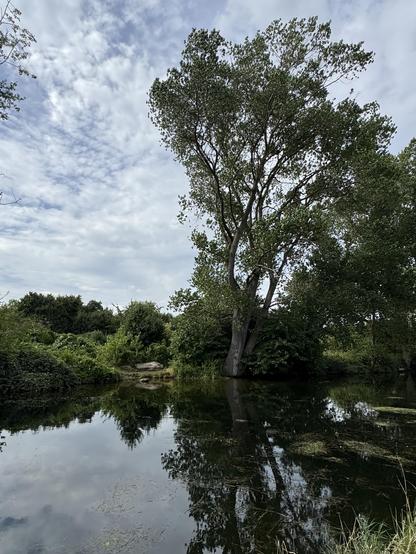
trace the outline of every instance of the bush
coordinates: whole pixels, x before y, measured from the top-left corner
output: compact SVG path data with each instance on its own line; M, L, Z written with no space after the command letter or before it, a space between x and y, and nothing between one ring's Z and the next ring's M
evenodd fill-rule
M165 337L165 319L156 305L151 302L134 302L133 300L122 314L122 324L127 334L139 338L143 345L145 346L162 341Z
M99 348L98 355L99 360L106 364L117 367L120 367L130 365L144 361L145 353L143 344L139 339L126 332L124 328L120 327L116 333L108 338L105 344Z
M271 313L266 319L257 345L253 354L244 360L247 370L254 375L275 375L279 373L290 373L305 374L317 370L322 356L321 335L321 328L314 324L313 318L294 309L282 308Z
M91 356L95 356L97 352L97 344L93 342L90 338L84 335L66 334L60 334L58 336L53 344L53 349L60 349L65 348L79 351L83 353L87 354Z
M365 328L360 334L356 331L351 331L350 336L350 340L348 344L341 343L332 337L327 338L322 364L322 368L325 372L334 373L362 373L370 370L377 371L391 371L398 368L401 364L401 355L392 351L386 344L377 344L374 346L368 333L367 334Z
M106 343L108 336L103 331L99 330L95 330L86 333L85 332L83 336L91 341L95 344L98 345L102 345Z
M194 379L198 379L209 380L214 379L220 376L223 365L223 360L214 360L209 362L205 362L201 365L196 368L195 366L186 364L180 364L176 363L174 367L175 373L178 378L182 380Z
M176 317L172 325L171 350L175 368L182 368L182 373L192 371L198 375L202 368L208 364L214 364L222 366L226 357L231 337L231 328L230 317L226 314L219 313L215 315L211 314L205 307L203 300L199 300L192 304L180 315Z
M170 357L170 349L164 341L160 343L155 343L150 345L145 349L144 354L144 360L149 362L154 361L158 362L165 367L169 365Z
M70 348L62 348L56 350L56 355L69 367L73 370L75 374L80 380L82 384L87 384L110 383L119 381L120 377L117 371L111 367L91 356L81 350L74 350Z
M26 346L18 350L0 350L0 389L3 394L12 394L40 392L48 390L66 390L78 384L78 379L72 370L62 361L58 359L46 351L33 346Z
M18 311L14 302L7 305L0 306L0 348L11 349L21 344L25 344L35 342L46 344L50 344L54 341L55 335L51 330L32 318L24 316Z

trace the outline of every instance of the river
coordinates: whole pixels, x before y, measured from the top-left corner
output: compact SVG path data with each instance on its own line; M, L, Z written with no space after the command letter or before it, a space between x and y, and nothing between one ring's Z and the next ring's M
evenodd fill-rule
M276 543L283 540L298 554L320 554L331 536L337 536L341 523L348 528L358 513L391 527L393 514L404 507L406 486L412 503L416 480L416 387L410 375L393 379L360 381L330 381L310 383L281 383L235 380L186 383L175 382L158 387L120 386L79 390L69 397L42 398L0 402L0 554L110 554L155 553L162 554L216 552L241 553L276 553Z

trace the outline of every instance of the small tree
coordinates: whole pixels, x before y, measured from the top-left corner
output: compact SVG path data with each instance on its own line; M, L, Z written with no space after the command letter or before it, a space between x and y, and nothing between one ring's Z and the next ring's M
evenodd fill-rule
M138 337L143 344L145 346L162 341L165 336L165 325L163 316L157 306L151 302L142 302L132 301L123 313L121 321L126 332L135 337Z
M199 253L197 286L207 284L207 273L221 275L231 301L233 322L231 343L225 365L225 375L241 376L243 355L253 352L265 316L269 310L276 291L290 267L311 243L327 206L339 195L346 194L353 183L352 165L357 156L364 157L369 150L386 148L393 126L379 115L376 104L359 105L349 96L339 102L329 97L328 87L341 79L352 78L373 60L372 54L364 51L361 45L330 41L331 32L329 23L319 24L316 17L305 20L275 21L264 31L238 44L227 42L218 31L194 30L188 37L179 67L170 69L165 80L156 79L150 91L149 103L152 120L161 130L163 141L185 167L190 183L189 195L182 199L182 216L192 210L199 216L202 229L193 234Z

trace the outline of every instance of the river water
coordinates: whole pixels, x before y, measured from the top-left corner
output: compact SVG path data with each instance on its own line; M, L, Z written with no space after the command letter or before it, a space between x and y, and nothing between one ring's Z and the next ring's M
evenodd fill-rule
M159 387L122 386L80 390L70 397L0 402L0 554L101 554L226 552L231 553L276 553L276 542L284 540L296 554L320 553L331 537L337 537L341 523L348 528L358 513L391 527L393 515L405 505L405 487L412 503L416 474L416 387L411 377L403 376L393 380L360 382L279 383L229 380L201 383L173 383Z

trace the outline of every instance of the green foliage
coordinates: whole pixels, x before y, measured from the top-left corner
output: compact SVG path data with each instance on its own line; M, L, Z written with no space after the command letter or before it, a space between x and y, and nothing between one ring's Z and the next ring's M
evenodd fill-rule
M322 370L328 373L363 373L371 371L390 371L398 368L401 364L401 355L395 352L386 344L382 342L374 345L370 333L365 329L359 332L349 330L349 341L348 345L342 343L331 337L326 338L326 345L321 366Z
M50 326L54 331L59 333L74 332L76 319L79 312L82 308L82 301L80 296L59 296L55 297L51 294L45 295L40 293L30 292L17 302L17 309L24 315L28 317L36 317L40 321Z
M204 381L214 380L221 375L222 366L222 362L221 358L216 360L206 361L198 366L176 362L174 368L176 377L181 380L189 380L196 379Z
M264 323L254 354L244 360L245 365L252 374L276 376L280 374L304 375L316 371L320 363L322 352L321 338L323 329L317 324L315 314L302 312L295 305L290 308L284 308L271 312Z
M70 388L80 383L94 383L113 382L118 379L117 373L109 366L96 360L97 352L100 346L87 335L62 334L57 336L47 327L35 319L22 315L14 302L9 305L0 307L0 378L2 392L9 394L28 394L50 390L61 390Z
M49 390L65 390L75 386L79 381L68 365L40 347L26 345L17 350L0 348L0 390L2 395L27 394L42 392Z
M53 344L53 349L61 349L65 348L74 350L78 350L82 352L91 356L96 355L97 351L97 344L92 341L89 337L84 335L66 334L60 334L56 339Z
M384 369L403 367L410 369L416 365L416 320L415 255L416 195L416 142L412 141L397 158L391 155L372 155L355 165L355 185L350 195L336 203L325 231L321 235L317 245L302 268L295 273L289 286L289 295L301 302L309 302L314 299L315 308L325 328L327 346L323 368L346 371L362 371L369 368Z
M101 345L105 344L107 340L107 336L103 331L99 330L95 330L83 334L83 336L91 341L95 344L97 345Z
M101 346L98 352L98 358L104 363L117 367L130 366L145 361L144 345L139 338L128 333L123 326L118 329L116 333L108 338L105 344Z
M367 160L373 152L385 152L394 128L389 120L379 115L376 103L361 106L350 96L336 101L328 87L342 78L353 78L372 61L372 53L365 52L361 43L332 42L330 23L321 23L315 18L293 19L287 23L277 20L251 38L237 45L224 39L218 31L193 30L186 41L179 66L169 69L165 80L155 79L150 91L149 102L152 120L161 132L163 142L184 166L189 178L189 194L181 200L181 219L186 219L191 211L198 216L198 228L191 236L198 252L193 282L200 294L213 297L213 288L220 297L224 290L230 301L233 338L224 368L229 375L241 375L241 361L250 330L253 341L247 341L247 354L251 351L260 328L256 323L269 311L274 294L288 273L314 244L334 203L341 198L348 198L355 180L354 168L358 160Z
M231 327L230 317L226 314L213 310L211 305L207 305L205 301L194 297L182 314L176 317L172 325L171 351L174 364L177 369L183 368L184 372L194 371L197 376L202 368L208 364L214 363L222 365L224 359L226 355L230 339Z
M81 384L92 384L117 382L120 378L118 372L111 367L98 360L81 349L73 349L69 347L65 347L54 350L55 356L64 362L67 366L71 368L80 380Z
M143 356L145 362L155 361L161 364L165 367L169 365L170 358L171 356L170 349L165 340L164 342L156 343L151 344L145 348Z
M107 334L114 333L119 325L119 318L113 314L111 310L102 306L101 302L91 301L84 305L77 315L76 322L76 333L84 333L98 331Z
M40 323L31 318L23 316L17 309L14 303L6 305L0 305L0 348L11 349L15 346L24 343L38 342L46 344L51 344L54 340L54 333Z
M69 295L65 296L54 296L50 294L45 295L40 293L31 292L27 294L16 303L17 308L23 315L36 318L40 321L50 326L53 331L60 333L80 333L91 332L97 330L107 333L115 332L119 324L118 317L113 314L112 311L102 306L101 302L91 301L84 306L80 296Z
M384 526L370 521L361 515L357 517L354 527L349 535L343 534L343 541L340 545L334 542L328 546L326 552L329 554L410 554L416 551L416 513L408 504L401 518L396 518L395 523L395 532L392 534L387 532Z
M165 338L165 320L158 307L153 302L142 302L132 301L122 314L122 324L127 334L138 338L144 346L161 341Z

